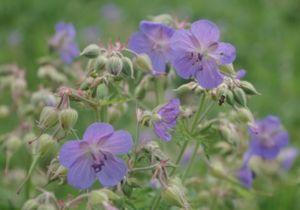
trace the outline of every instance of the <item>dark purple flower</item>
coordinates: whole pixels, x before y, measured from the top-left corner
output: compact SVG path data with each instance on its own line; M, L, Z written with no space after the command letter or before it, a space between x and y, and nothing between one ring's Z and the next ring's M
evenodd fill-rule
M139 54L143 53L147 54L150 58L152 63L154 73L164 73L166 68L166 64L169 60L170 40L174 32L173 29L163 24L149 21L142 21L140 24L140 31L133 34L129 41L129 48Z
M66 63L69 64L73 62L74 58L78 57L80 53L80 51L76 42L75 41L76 32L74 27L72 24L68 24L63 22L59 22L56 26L55 29L55 33L53 37L49 40L49 46L59 51L61 59Z
M172 137L171 136L169 133L170 129L174 128L176 125L177 118L180 112L180 103L179 99L171 99L167 104L160 108L157 114L159 119L157 120L153 123L155 133L162 139L166 141L170 141Z
M236 54L235 48L231 44L222 42L219 41L220 35L219 29L213 22L206 20L200 20L193 23L189 30L182 29L175 32L171 39L171 62L175 68L179 76L185 79L188 79L194 77L202 87L209 89L216 87L223 82L224 76L220 72L219 65L224 64L230 64L235 60Z
M255 177L255 174L254 173L247 164L246 164L242 166L238 172L238 174L237 174L239 179L243 185L247 188L251 188L252 186L252 182Z
M68 183L73 186L80 189L86 189L92 186L97 178L103 186L113 186L119 183L127 173L127 167L123 160L116 157L116 155L129 153L133 145L132 137L128 132L121 130L115 132L111 125L104 123L93 123L88 127L83 136L83 140L74 140L66 142L62 147L59 156L60 163L64 166L69 169L68 174Z
M295 160L298 155L298 150L295 148L287 148L283 150L282 150L279 156L280 164L281 164L281 168L286 171L288 171L292 166Z
M276 158L281 150L288 145L289 139L288 133L282 129L282 126L279 118L274 116L269 116L261 120L256 121L252 128L249 129L250 138L249 151L248 149L249 156L255 155L259 156L264 159L271 160Z

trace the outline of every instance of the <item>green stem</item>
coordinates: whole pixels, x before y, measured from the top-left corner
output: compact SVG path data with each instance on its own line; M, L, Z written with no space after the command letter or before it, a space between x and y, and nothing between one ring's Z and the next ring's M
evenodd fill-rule
M200 146L200 142L198 141L197 140L196 145L194 149L190 160L188 164L187 168L184 173L182 177L183 180L185 177L186 177L190 170L197 154L197 152Z
M161 200L161 194L157 194L157 196L155 198L154 202L152 206L152 210L157 210L159 208L159 204Z
M203 109L205 101L206 101L206 96L204 95L203 94L201 98L200 96L200 100L198 109L195 115L194 120L191 127L191 132L192 134L197 125L198 121L200 117L200 115Z
M187 147L189 142L187 141L185 141L176 160L175 165L179 165L183 156L184 153ZM176 171L177 167L176 167L170 172L170 176L174 175L174 174Z
M103 105L100 110L101 114L100 112L101 117L101 121L103 122L107 122L107 110L108 112L107 107L106 105Z
M31 164L27 175L24 181L22 182L17 191L17 193L18 195L21 191L23 187L26 183L28 181L30 181L30 176L31 178L32 173L36 166L40 157L39 153L38 155L35 155Z
M163 94L164 93L161 81L158 79L155 80L155 84L156 100L156 104L160 104L163 103L164 99Z

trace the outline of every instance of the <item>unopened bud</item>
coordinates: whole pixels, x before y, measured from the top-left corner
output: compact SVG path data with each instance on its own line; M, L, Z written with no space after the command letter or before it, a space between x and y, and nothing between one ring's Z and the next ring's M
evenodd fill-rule
M193 82L188 82L190 83L184 84L180 86L176 89L174 91L179 94L183 94L190 91L194 89L198 86L197 83Z
M62 128L66 131L68 131L73 128L76 123L78 118L78 114L77 111L71 108L69 108L61 111L59 115L59 120Z
M259 94L255 88L252 84L246 81L240 81L240 86L246 94L251 95L259 95Z
M173 20L172 16L168 14L162 14L160 15L159 15L152 17L152 20L155 22L161 23L169 26L172 26Z
M9 108L6 106L2 105L1 107L0 105L0 120L2 118L6 118L9 114Z
M106 67L107 71L116 76L118 76L121 72L123 67L123 63L121 58L117 56L113 56L109 58L106 64Z
M228 64L220 65L220 68L221 72L225 72L224 73L232 75L236 73L235 72L232 62L231 64Z
M123 70L122 71L127 74L130 75L130 76L133 80L134 76L134 73L133 64L131 60L127 57L122 57L123 66Z
M225 100L229 105L233 106L234 104L234 97L232 91L227 91L225 96Z
M89 45L83 49L83 50L80 55L83 56L84 56L91 59L95 58L99 55L101 50L99 46L95 44L91 44Z
M109 199L107 195L101 190L92 190L94 191L90 192L89 201L90 204L95 205L100 204L106 201L109 201Z
M140 100L144 98L146 94L146 92L145 88L140 85L138 85L135 89L135 93L133 94L137 97L136 98Z
M95 65L95 70L98 71L103 70L105 67L108 60L105 56L99 56L96 58Z
M27 201L26 201L22 208L22 210L36 210L39 204L37 200L35 199L31 199Z
M53 204L49 203L44 203L46 204L42 204L38 206L37 210L56 210L57 209Z
M247 105L247 98L245 92L240 88L234 88L233 93L234 98L236 102L242 106L246 107Z
M22 145L22 141L21 140L18 136L12 135L10 136L9 136L6 142L6 145L5 145L8 152L12 154L16 152L20 147Z
M153 67L152 69L152 64L150 59L148 55L146 54L139 54L134 60L134 65L135 65L140 69L146 71L152 71Z
M250 122L254 122L254 118L252 114L249 110L250 109L244 108L238 108L237 111L238 116L240 120L247 123Z
M187 208L188 205L187 202L186 198L183 191L183 187L180 181L177 177L170 181L170 182L166 188L162 190L162 197L170 204L178 207ZM176 179L178 180L175 180Z
M103 82L101 85L100 83L97 87L96 92L97 98L101 99L105 99L108 95L108 89L107 84L106 86Z
M40 114L39 125L39 126L41 129L45 129L54 126L58 121L58 111L55 107L47 106L46 107L45 106Z
M42 156L50 154L50 155L55 153L57 148L57 143L51 136L47 134L42 134L38 140L37 149L38 154L40 154Z

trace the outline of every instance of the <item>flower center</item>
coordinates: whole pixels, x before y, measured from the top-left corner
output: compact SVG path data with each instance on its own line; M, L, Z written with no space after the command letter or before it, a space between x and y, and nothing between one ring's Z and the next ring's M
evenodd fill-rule
M88 148L88 154L92 157L93 163L91 166L93 169L95 173L96 173L100 172L105 165L105 161L108 159L106 154L98 147L100 146L94 145L90 145Z

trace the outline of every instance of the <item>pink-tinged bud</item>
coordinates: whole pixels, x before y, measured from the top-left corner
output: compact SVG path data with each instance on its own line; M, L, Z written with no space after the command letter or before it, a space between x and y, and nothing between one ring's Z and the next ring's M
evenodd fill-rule
M191 91L195 89L198 85L196 82L190 82L186 84L184 84L175 89L174 91L179 94L184 94Z
M69 108L61 111L59 115L59 121L62 128L66 131L68 131L73 128L76 123L78 118L78 114L77 111L71 108Z
M117 56L113 56L109 58L108 59L108 60L106 64L106 68L108 72L109 72L113 75L118 76L121 72L123 67L123 63L121 58Z
M101 48L97 45L95 44L91 44L89 45L83 49L83 50L80 55L85 57L91 59L95 58L99 56L101 52Z
M40 117L38 127L40 127L42 129L46 129L52 127L57 124L58 120L58 111L55 107L47 106L46 107L45 106L40 114Z

